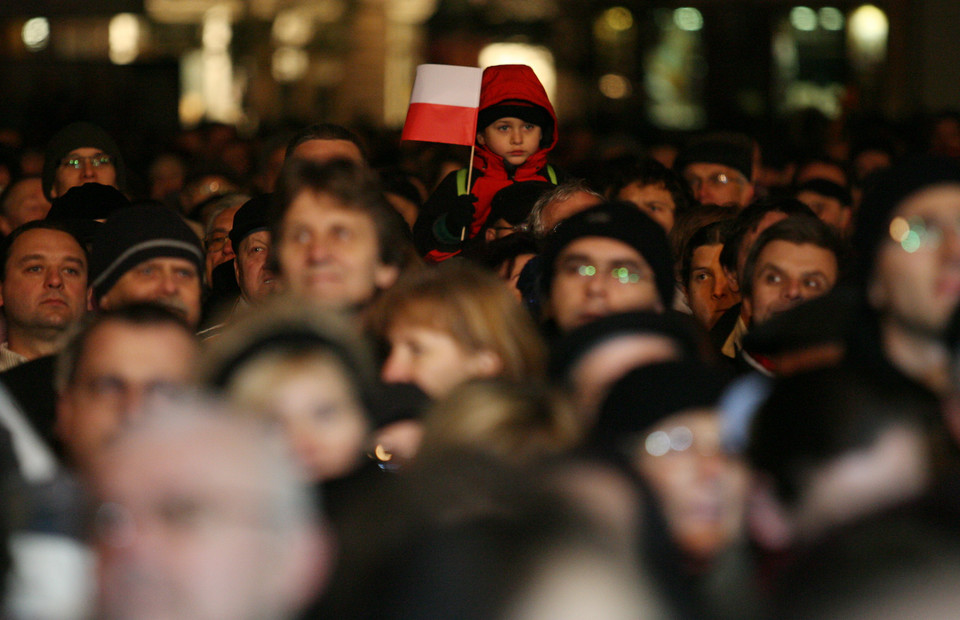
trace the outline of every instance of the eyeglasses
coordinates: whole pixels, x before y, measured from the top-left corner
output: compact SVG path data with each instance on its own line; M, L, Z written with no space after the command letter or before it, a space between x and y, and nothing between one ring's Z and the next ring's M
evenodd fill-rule
M612 269L605 274L616 283L625 285L638 283L642 281L650 281L651 277L649 274L632 271L626 267L618 267ZM584 278L591 278L595 277L599 274L604 276L604 271L595 266L588 264L574 264L562 266L562 271L568 275L573 275Z
M746 181L739 175L733 175L722 172L718 172L701 178L693 175L686 176L685 179L693 191L697 191L701 185L706 185L714 189L724 188L732 183L742 184Z
M206 251L220 251L229 239L229 235L209 235L204 238L204 246Z
M112 165L113 161L109 155L102 154L90 156L74 156L63 159L60 163L61 167L77 169L81 169L85 164L89 163L93 168L97 168Z
M693 448L699 455L708 457L720 453L720 441L718 436L709 434L699 437L695 437L693 432L686 426L678 426L671 429L654 431L647 436L644 445L645 451L650 455L656 457L662 457L672 453L681 453Z
M908 218L896 217L892 219L889 228L889 234L892 240L900 245L903 250L909 253L913 253L922 250L932 251L939 248L947 230L952 230L954 234L960 236L960 219L952 224L918 216Z

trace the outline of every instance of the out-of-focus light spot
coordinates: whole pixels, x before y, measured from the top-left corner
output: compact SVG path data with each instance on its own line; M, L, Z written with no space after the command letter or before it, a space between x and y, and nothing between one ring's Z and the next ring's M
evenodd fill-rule
M273 55L272 62L272 73L275 79L280 82L290 82L295 81L301 78L306 74L309 64L309 58L307 52L302 49L291 47L283 47L276 50Z
M627 97L631 92L631 86L629 81L626 77L616 74L606 74L599 79L599 88L602 94L607 97L613 99L621 99Z
M26 21L22 29L22 39L25 46L28 50L34 52L42 50L49 44L50 36L50 28L49 21L44 17L35 17Z
M885 58L889 23L885 13L874 5L863 5L853 11L848 20L848 40L851 57L855 66L862 68L877 64Z
M842 12L838 9L834 7L823 7L818 11L820 24L825 30L834 31L838 31L843 29L845 20Z
M698 9L691 7L682 7L677 9L673 13L673 20L675 25L681 30L693 32L701 30L704 24L703 16Z
M622 32L630 29L634 23L633 15L627 8L620 6L607 9L603 15L603 19L606 25L612 30Z
M343 0L318 0L312 4L312 6L315 18L321 23L333 23L338 21L342 17L346 10L346 6Z
M530 66L544 87L549 98L554 102L556 87L556 72L553 55L547 47L531 45L524 43L492 43L481 49L478 58L480 68L504 64L524 64Z
M656 457L665 455L671 450L671 442L667 433L663 431L655 431L646 438L645 445L646 451L651 455Z
M312 16L300 10L293 9L282 11L277 14L272 26L272 35L275 41L283 45L300 46L306 45L314 35L315 30Z
M816 30L818 23L817 13L812 8L804 6L797 6L790 10L789 19L791 24L796 30L809 32Z
M129 13L123 13L114 16L110 21L108 29L109 55L112 62L116 64L129 64L135 60L140 50L141 24L137 16Z
M903 241L910 230L910 226L906 219L902 217L896 217L891 220L889 228L891 238L898 243Z
M884 12L875 6L871 5L863 5L854 11L851 15L849 23L850 32L857 38L864 41L886 40L889 26L887 18Z
M223 11L209 10L203 21L202 34L203 47L210 51L226 51L232 39L232 28L229 14Z
M418 24L422 23L435 13L437 0L392 0L389 2L385 3L385 10L388 17L393 21L397 23L408 24Z

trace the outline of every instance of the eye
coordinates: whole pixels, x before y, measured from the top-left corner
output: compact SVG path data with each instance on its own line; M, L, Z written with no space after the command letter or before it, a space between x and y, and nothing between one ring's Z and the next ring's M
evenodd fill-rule
M142 276L153 276L156 272L156 268L151 265L145 265L140 267L135 271Z
M820 279L816 278L809 278L803 281L806 288L818 290L824 288L824 283Z
M331 236L339 240L347 240L353 237L353 231L347 227L342 225L335 226L331 228Z
M26 266L25 272L32 273L39 273L43 271L43 266L38 264L34 265L31 265L27 267Z
M768 273L763 277L763 281L768 284L777 284L781 282L781 278L779 274L775 273Z
M63 272L69 275L73 276L77 276L81 275L81 274L80 270L71 267L63 268Z
M537 126L531 123L528 123L524 124L523 128L528 131L532 131L536 129Z
M197 275L195 271L191 269L185 268L178 268L175 272L178 278L186 280L195 278Z
M705 273L699 273L694 276L694 280L700 282L705 281L711 277L709 274Z

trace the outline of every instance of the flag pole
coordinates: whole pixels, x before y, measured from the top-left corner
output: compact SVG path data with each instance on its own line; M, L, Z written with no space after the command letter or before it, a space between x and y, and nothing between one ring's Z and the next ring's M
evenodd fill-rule
M471 190L472 182L472 164L474 156L475 146L475 142L471 146L470 156L468 163L468 171L467 188L468 194ZM460 241L463 242L465 239L467 227L463 227L461 231Z

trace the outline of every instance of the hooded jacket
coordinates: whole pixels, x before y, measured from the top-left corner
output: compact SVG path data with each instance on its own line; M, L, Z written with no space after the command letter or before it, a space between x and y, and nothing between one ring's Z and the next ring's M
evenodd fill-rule
M542 181L553 182L545 170L548 153L557 143L557 120L555 112L542 85L530 67L525 65L502 65L489 67L483 72L479 111L495 105L516 103L537 105L545 111L552 120L552 127L541 127L543 137L540 148L518 167L511 166L484 145L476 143L473 161L473 183L470 193L478 199L474 204L474 215L467 238L474 238L482 228L490 212L491 200L497 192L512 183L524 181ZM414 239L418 249L429 262L440 262L460 252L459 241L446 243L435 235L434 229L438 219L444 215L458 195L456 170L444 179L422 208L414 228ZM478 133L484 129L478 126Z

